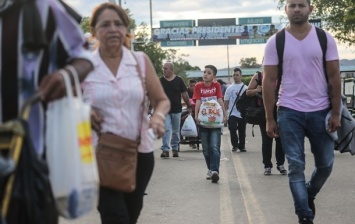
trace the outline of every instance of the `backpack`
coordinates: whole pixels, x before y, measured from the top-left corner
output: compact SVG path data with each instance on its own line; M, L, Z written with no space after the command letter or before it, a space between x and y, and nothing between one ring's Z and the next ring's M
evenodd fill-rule
M247 96L245 91L237 101L236 106L242 117L243 118L245 119L247 123L255 125L260 125L264 120L265 115L264 108L262 101L262 97L260 93L255 96ZM258 74L258 79L255 80L258 82L258 86L262 84L261 73Z
M282 30L276 33L276 45L277 53L279 61L278 68L278 76L277 89L276 93L280 92L279 91L280 86L282 78L283 56L284 52L285 40L285 28L282 29ZM325 32L322 28L315 27L316 29L317 36L322 50L323 56L323 66L325 77L328 84L328 77L326 71L326 61L327 41L327 37Z

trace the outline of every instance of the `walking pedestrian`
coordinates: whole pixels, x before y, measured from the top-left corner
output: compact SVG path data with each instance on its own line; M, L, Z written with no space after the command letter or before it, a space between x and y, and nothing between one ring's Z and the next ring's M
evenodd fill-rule
M41 101L32 105L28 122L31 142L40 159L44 156L45 143L44 138L45 112L47 103L65 97L66 91L61 69L67 70L73 83L73 75L68 67L75 69L81 82L93 68L90 52L84 48L85 41L83 32L79 25L80 16L64 3L56 0L18 0L14 1L2 1L0 8L0 49L1 53L0 60L0 124L17 118L24 103L37 92L41 95ZM14 223L18 221L22 223L29 223L28 217L34 214L27 214L29 205L38 212L46 210L46 214L38 214L43 222L53 224L58 222L57 212L50 208L43 208L42 200L31 203L15 202L9 210L6 219L7 223ZM42 198L51 189L37 189ZM43 198L48 206L50 198ZM20 190L16 194L19 198L22 192ZM48 173L44 173L42 177L47 177ZM33 176L31 181L36 182ZM38 173L42 171L35 168Z
M197 82L197 80L195 79L189 79L188 83L188 87L187 90L189 98L191 99L193 98L193 94L195 86Z
M200 124L200 120L198 116L200 109L202 103L207 101L214 100L219 103L223 110L223 123L226 123L227 117L222 99L223 97L220 85L218 82L214 82L217 72L216 66L211 65L206 65L205 70L203 76L203 81L196 84L194 93L193 100L196 100L195 115L195 120L197 124ZM208 128L201 126L199 126L200 135L203 152L208 171L206 178L208 180L212 180L213 183L217 183L219 179L220 154L221 136L221 128Z
M245 146L246 130L246 123L245 119L241 115L241 114L236 107L236 102L241 95L246 91L247 87L242 81L242 72L240 68L235 68L233 75L234 83L229 86L226 90L224 97L224 101L225 109L228 114L228 127L230 132L230 136L232 147L232 152L236 152L239 148L240 152L246 152Z
M276 48L276 38L277 34L272 36L268 41L265 49L264 72L264 78L262 88L266 114L266 133L273 138L280 136L282 144L289 166L289 184L294 202L295 210L300 223L312 223L315 216L315 207L314 200L330 175L332 170L334 158L334 142L328 133L336 131L340 126L341 84L339 65L339 58L335 39L326 31L327 46L324 63L322 50L315 26L311 25L308 20L314 8L309 0L286 0L285 10L289 23L285 29L285 37L281 78L277 104L278 108L277 124L273 115L275 96L274 86L279 72L278 66L279 60ZM306 136L309 140L315 163L315 168L309 180L305 181L305 163L304 140ZM329 120L329 126L325 127L325 118L331 107L332 113Z
M180 130L181 116L182 108L181 99L182 97L187 107L188 112L191 113L192 109L189 101L189 97L187 92L187 88L182 78L174 73L173 63L169 62L166 62L163 67L164 72L164 76L160 77L160 81L167 96L170 102L171 108L165 119L165 133L162 139L162 144L161 148L162 150L161 157L165 158L169 157L169 150L171 147L172 151L173 157L179 157L178 150L179 152L180 136Z
M192 114L194 114L195 104L196 103L192 100L193 96L194 89L197 82L197 80L192 78L193 79L189 79L188 83L188 87L187 89L188 95L190 99L189 99L192 111ZM194 149L196 148L196 144L189 144L190 147Z
M143 205L143 197L153 171L154 163L153 146L154 134L159 138L164 134L164 120L169 108L169 103L149 58L143 52L130 52L130 37L129 32L130 20L124 9L113 3L102 3L93 10L89 24L93 35L98 41L98 48L93 53L95 64L95 69L82 84L84 100L92 105L91 119L93 128L93 140L95 147L100 136L108 133L132 140L136 140L140 135L140 143L138 150L136 176L136 187L133 192L127 193L101 186L100 189L98 210L100 214L102 224L133 224L137 222ZM141 114L148 114L148 107L142 106L145 96L145 89L152 105L155 109L151 119ZM154 133L150 133L150 128Z
M259 125L262 138L262 159L264 166L264 175L271 175L272 171L273 165L271 160L272 158L273 138L269 137L266 132L266 123L265 119L262 119L262 123ZM262 84L263 74L258 71L252 78L249 83L248 88L246 91L246 96L255 96L262 93ZM285 156L282 147L281 142L278 136L275 140L276 144L275 151L275 155L276 159L277 169L282 175L286 175L288 171L284 168ZM277 120L276 111L276 105L275 104L274 111L275 120ZM276 89L276 82L275 87Z

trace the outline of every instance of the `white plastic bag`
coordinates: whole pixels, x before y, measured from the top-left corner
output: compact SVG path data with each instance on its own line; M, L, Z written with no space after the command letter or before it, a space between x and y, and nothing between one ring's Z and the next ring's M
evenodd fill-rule
M181 129L181 135L184 137L197 137L198 135L197 128L194 120L192 116L189 114L185 120L183 125Z
M87 213L96 208L98 200L99 181L96 161L91 139L90 106L86 104L82 101L80 86L78 77L74 74L75 82L75 86L78 97L73 97L70 81L67 73L62 70L67 92L67 96L48 104L46 126L46 140L47 159L50 172L50 181L58 212L61 216L72 219L77 218Z
M200 125L207 128L219 128L224 126L223 121L223 110L218 102L214 100L210 100L210 101L203 102L200 107L200 111L199 112L198 117L200 120Z

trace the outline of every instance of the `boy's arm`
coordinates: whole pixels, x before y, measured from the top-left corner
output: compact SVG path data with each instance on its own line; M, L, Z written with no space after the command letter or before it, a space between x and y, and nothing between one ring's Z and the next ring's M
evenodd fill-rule
M199 118L198 117L199 112L201 104L201 100L197 99L196 101L195 110L195 120L198 125L200 122Z

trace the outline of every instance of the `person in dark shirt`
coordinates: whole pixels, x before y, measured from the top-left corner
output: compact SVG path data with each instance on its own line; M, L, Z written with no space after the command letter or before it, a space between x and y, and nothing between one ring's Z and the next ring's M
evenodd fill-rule
M187 90L189 98L192 99L195 86L197 82L197 80L195 79L189 79L188 87Z
M163 67L164 72L164 76L160 77L160 80L164 90L170 101L171 108L165 120L165 133L162 139L162 144L161 148L163 151L161 155L162 159L163 158L169 157L169 152L170 146L172 149L173 157L179 157L178 153L180 140L180 127L182 107L181 102L181 97L182 97L187 106L189 113L193 112L192 111L186 86L183 79L179 76L175 75L173 65L171 62L166 62Z

